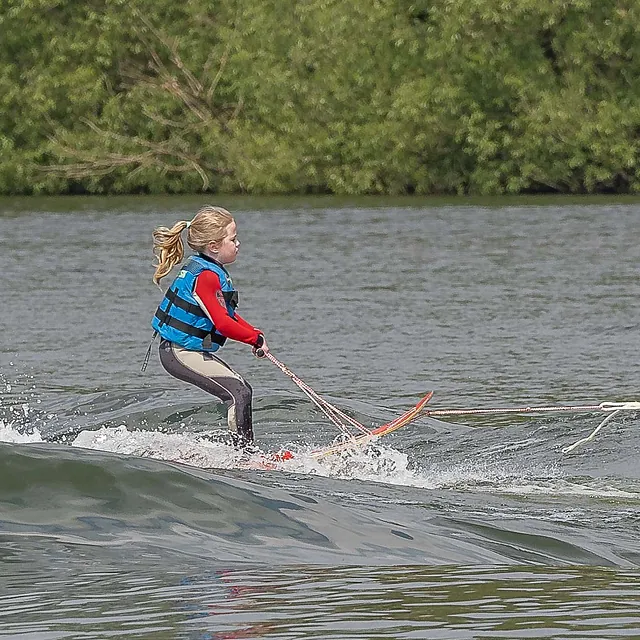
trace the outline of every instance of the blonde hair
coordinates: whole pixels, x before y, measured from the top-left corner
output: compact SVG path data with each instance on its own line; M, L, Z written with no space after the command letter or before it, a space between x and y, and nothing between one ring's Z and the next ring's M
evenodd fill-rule
M174 266L184 259L184 247L182 239L182 231L187 229L187 245L196 252L204 252L208 244L224 240L226 227L234 220L231 215L225 208L206 205L199 210L191 221L178 221L171 228L165 227L157 227L153 232L153 252L158 261L153 278L154 284L159 285L160 280L168 274Z

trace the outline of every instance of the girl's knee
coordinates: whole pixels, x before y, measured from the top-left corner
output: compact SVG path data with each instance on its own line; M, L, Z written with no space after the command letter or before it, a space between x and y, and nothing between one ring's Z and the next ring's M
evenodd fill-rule
M233 379L232 381L228 381L226 385L226 389L233 399L232 401L236 404L243 405L250 404L252 399L252 387L243 379Z

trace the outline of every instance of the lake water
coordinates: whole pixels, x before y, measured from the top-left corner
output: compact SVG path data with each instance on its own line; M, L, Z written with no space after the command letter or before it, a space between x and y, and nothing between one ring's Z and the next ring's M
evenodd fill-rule
M640 203L598 200L462 201L208 198L109 198L0 201L0 270L2 281L0 364L0 638L259 638L298 639L447 638L640 638L640 411L624 411L613 417L591 441L566 454L562 449L588 435L609 413L595 411L423 418L362 451L317 460L307 455L314 447L332 442L337 431L271 362L254 359L246 345L230 344L220 354L254 386L255 436L265 453L289 447L296 457L271 471L248 468L243 457L216 438L224 432L225 412L215 399L168 376L158 362L156 342L147 372L139 372L152 333L149 322L162 293L152 284L151 230L191 216L203 202L226 205L236 216L242 247L231 272L240 294L240 313L265 332L273 353L319 393L369 427L389 421L433 389L432 409L581 405L640 400Z

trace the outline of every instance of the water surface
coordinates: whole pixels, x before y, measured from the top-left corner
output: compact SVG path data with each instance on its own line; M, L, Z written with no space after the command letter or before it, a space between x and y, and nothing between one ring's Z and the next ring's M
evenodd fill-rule
M149 322L162 293L151 284L150 233L154 226L192 217L200 199L95 198L1 201L0 268L3 278L3 339L0 345L0 638L176 637L185 638L633 638L640 634L638 414L629 410L614 417L592 441L565 455L562 449L590 433L604 417L600 411L423 419L360 452L319 460L308 457L311 448L331 442L337 433L282 373L238 343L224 348L224 358L248 378L255 390L255 431L264 452L290 448L297 456L274 471L247 469L247 460L222 442L225 413L216 401L165 374L154 353L146 373L139 371L151 334ZM458 201L290 199L260 200L220 199L235 214L243 247L231 273L240 292L240 313L265 331L274 353L316 390L369 427L388 421L433 389L432 409L578 405L640 399L637 350L640 324L640 206L629 200Z

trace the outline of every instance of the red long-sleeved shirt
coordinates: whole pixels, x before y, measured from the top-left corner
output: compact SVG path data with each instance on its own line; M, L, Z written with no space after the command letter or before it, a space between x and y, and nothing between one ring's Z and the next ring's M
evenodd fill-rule
M194 288L194 295L213 323L217 331L225 337L252 345L256 344L262 332L243 319L237 312L231 317L228 313L218 275L213 271L205 270L197 276Z

